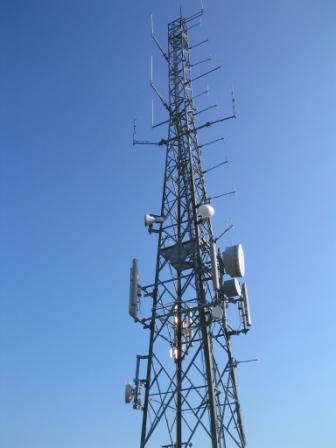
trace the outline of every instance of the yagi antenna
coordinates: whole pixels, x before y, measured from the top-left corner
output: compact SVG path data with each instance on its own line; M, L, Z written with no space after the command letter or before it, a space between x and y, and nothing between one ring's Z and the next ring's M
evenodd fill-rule
M192 68L203 63L210 62L211 60L210 56L209 58L204 59L190 65Z
M220 141L224 141L224 137L219 137L221 138L218 138L214 140L208 142L201 145L199 145L199 147L200 149L211 145L215 143Z
M226 196L233 195L237 193L237 190L236 189L234 190L211 197L208 198L209 201L220 198Z
M221 238L234 227L232 223L231 225L226 228L215 240L215 242L216 242Z
M207 42L210 40L206 39L202 41L189 47L188 50L190 50L202 45L203 44L207 43Z
M222 66L220 65L216 67L196 77L191 80L191 82L193 82L206 76L209 74L213 73L213 72L218 70L222 68Z
M199 93L195 95L194 95L192 99L195 100L195 99L200 97L204 95L208 95L209 93L209 89L207 86L206 90Z
M209 172L224 165L229 163L229 162L226 158L226 160L211 167L207 169L202 172L204 174Z
M192 16L186 21L187 23L194 20L199 18L200 20L195 24L188 27L188 31L193 28L197 26L201 25L202 21L202 17L204 14L204 5L203 0L201 0L201 7L200 11ZM181 5L181 2L180 3Z
M213 105L209 106L194 113L195 116L207 111L215 108L219 106L216 104Z
M252 358L254 359L240 360L236 360L236 364L238 365L239 364L246 363L257 362L260 360L257 358Z

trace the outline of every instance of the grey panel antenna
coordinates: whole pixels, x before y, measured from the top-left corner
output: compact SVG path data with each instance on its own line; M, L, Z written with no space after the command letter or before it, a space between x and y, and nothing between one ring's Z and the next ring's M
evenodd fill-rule
M130 270L130 282L129 303L129 314L135 319L137 319L138 315L138 295L139 290L138 285L138 260L133 258L132 262L132 266Z
M219 273L218 269L217 256L216 245L215 243L211 243L210 249L211 261L212 266L211 267L213 286L215 290L219 290L220 288Z
M242 286L242 293L244 309L244 313L245 323L248 327L252 326L252 321L251 316L249 299L247 286L245 282Z
M125 389L125 396L124 394L125 403L128 404L133 400L134 396L134 392L132 386L130 384L126 384Z

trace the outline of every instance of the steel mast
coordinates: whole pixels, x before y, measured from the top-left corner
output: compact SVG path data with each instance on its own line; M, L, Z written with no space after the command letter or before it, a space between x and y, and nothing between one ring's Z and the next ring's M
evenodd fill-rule
M238 363L231 354L231 337L248 331L251 325L247 288L236 279L244 275L244 258L241 245L229 247L222 254L217 248L211 222L214 212L206 187L205 172L201 158L202 146L198 140L198 132L212 125L235 117L235 109L231 116L201 124L196 124L196 117L200 112L195 105L192 87L193 80L204 75L193 77L188 30L204 12L200 12L190 17L180 17L168 25L168 53L164 52L154 35L154 39L168 64L169 72L169 102L165 101L151 80L151 85L169 114L168 125L168 138L155 143L166 148L166 156L161 210L160 214L146 214L145 223L150 233L158 236L155 280L153 284L140 287L138 277L138 262L134 258L131 270L130 305L129 311L134 320L149 330L149 345L147 354L137 356L136 373L133 385L126 385L125 402L133 402L134 408L142 411L142 423L140 447L205 447L217 448L246 447L246 443L239 402L235 370ZM238 328L233 329L228 322L228 308L236 307L239 318ZM134 137L134 144L147 144L152 143L139 141Z

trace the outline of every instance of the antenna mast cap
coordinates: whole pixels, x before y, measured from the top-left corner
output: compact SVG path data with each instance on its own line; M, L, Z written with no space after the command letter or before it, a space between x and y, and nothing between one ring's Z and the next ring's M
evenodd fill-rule
M215 210L213 206L209 204L203 204L199 206L198 211L198 215L203 219L210 219L214 216L215 212Z

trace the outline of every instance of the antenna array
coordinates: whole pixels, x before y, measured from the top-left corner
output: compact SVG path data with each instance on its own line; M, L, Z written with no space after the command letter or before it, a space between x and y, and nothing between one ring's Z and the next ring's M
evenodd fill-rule
M234 97L232 93L233 112L230 116L197 124L198 117L204 110L198 110L193 101L202 94L193 95L192 83L215 71L218 67L193 77L192 69L206 63L209 59L192 64L190 50L204 43L190 45L188 31L197 25L204 9L190 17L180 17L168 25L168 51L164 50L155 36L152 20L152 37L168 66L169 74L169 100L165 100L154 83L151 69L151 87L168 113L168 119L152 127L168 124L168 137L157 142L137 140L134 124L133 144L152 144L164 147L166 152L162 202L160 214L145 214L145 225L150 233L156 233L158 237L155 280L151 285L139 286L138 260L132 262L130 285L129 312L133 319L149 331L149 343L147 353L137 357L134 385L126 385L125 401L142 412L140 448L161 446L178 448L196 446L218 448L247 447L240 409L235 369L239 363L232 355L231 337L249 331L252 323L246 284L239 281L245 270L243 249L240 244L226 248L222 253L215 244L233 227L228 227L216 239L212 227L212 219L215 212L211 200L233 192L208 197L204 174L227 163L227 160L207 169L202 166L202 148L223 138L199 144L198 133L202 130L236 117ZM229 320L231 309L237 311L238 323L234 327Z

